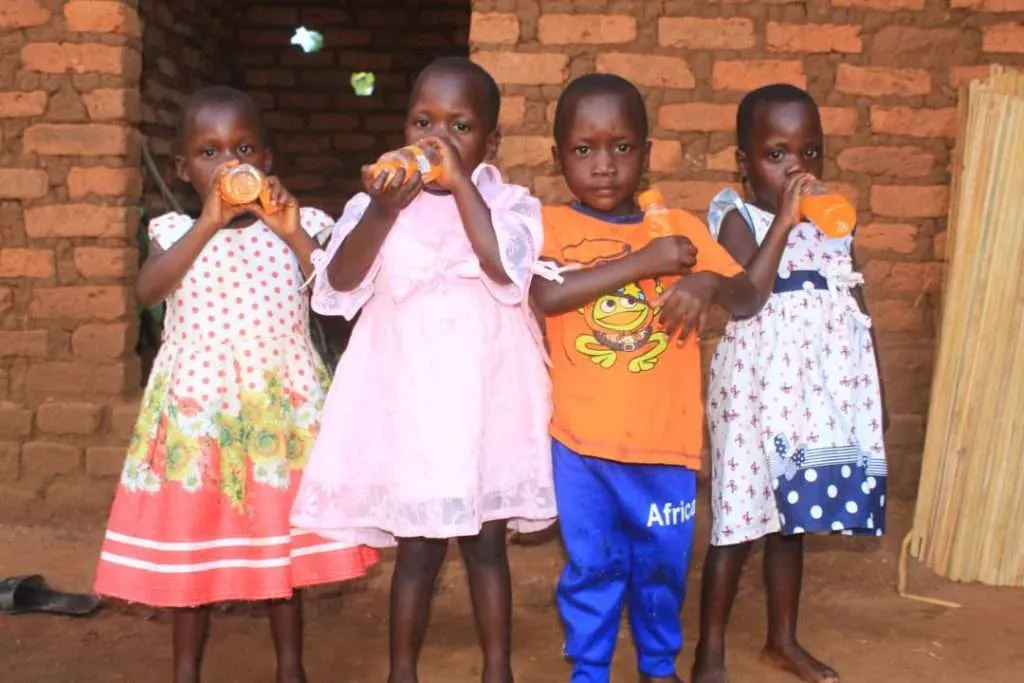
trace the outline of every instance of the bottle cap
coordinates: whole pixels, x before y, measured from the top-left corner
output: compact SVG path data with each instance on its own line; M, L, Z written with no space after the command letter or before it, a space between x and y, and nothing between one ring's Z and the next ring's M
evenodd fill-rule
M664 199L662 193L657 189L653 188L640 193L637 198L638 205L643 212L653 205L657 205L664 206Z

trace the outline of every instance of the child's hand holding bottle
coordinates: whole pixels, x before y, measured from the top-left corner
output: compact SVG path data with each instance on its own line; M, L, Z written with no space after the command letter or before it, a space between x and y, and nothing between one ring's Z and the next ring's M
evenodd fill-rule
M812 174L801 172L792 172L787 177L780 191L776 204L777 208L775 222L780 227L787 232L804 220L801 204L804 196L812 185L818 182Z
M679 235L669 235L656 238L643 247L639 254L645 258L649 264L646 268L648 277L655 277L687 274L696 263L697 249L687 237Z
M372 199L373 205L394 217L411 202L422 190L423 184L420 173L416 171L407 177L405 167L398 168L392 173L381 173L376 164L364 165L361 170L361 179L364 190Z
M254 202L251 206L252 212L256 215L279 237L286 242L301 231L300 203L283 185L277 176L266 176L266 187L269 193L268 207L264 207L260 202Z
M219 230L236 218L252 210L252 204L237 204L227 200L221 191L223 180L231 170L241 165L239 161L229 161L217 168L213 176L204 198L202 210L198 222L209 227L211 231Z

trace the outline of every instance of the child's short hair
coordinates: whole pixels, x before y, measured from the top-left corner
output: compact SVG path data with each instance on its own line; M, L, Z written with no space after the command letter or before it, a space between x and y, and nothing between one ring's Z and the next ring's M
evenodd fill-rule
M649 122L643 96L634 84L618 75L603 73L584 74L573 80L561 93L556 104L553 133L556 144L560 144L564 138L571 114L577 101L584 95L603 94L621 96L626 102L627 106L632 109L641 137L646 138L649 132Z
M435 59L419 73L411 91L416 93L424 77L434 70L462 74L478 80L484 89L486 110L484 114L484 121L488 128L488 132L493 132L497 127L500 114L501 100L500 88L494 78L488 71L478 64L465 57L455 56L448 56Z
M794 85L786 83L778 83L764 86L749 92L743 97L737 110L736 121L737 146L744 151L749 151L749 137L754 125L758 106L767 104L800 103L806 104L811 107L820 121L820 113L817 105L808 92Z
M261 140L264 144L268 144L268 133L263 121L261 110L254 100L247 94L233 87L219 85L202 88L191 95L179 113L177 128L177 139L179 145L183 145L187 133L189 118L196 109L212 104L219 105L232 105L236 106L250 116L257 127Z

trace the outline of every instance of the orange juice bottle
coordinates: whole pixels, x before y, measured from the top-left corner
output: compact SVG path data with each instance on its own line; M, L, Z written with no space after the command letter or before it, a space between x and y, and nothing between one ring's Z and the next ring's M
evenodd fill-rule
M429 183L438 179L443 174L443 167L439 162L431 158L426 149L419 145L410 145L394 151L388 152L381 156L374 165L371 172L374 177L378 177L382 174L386 175L385 185L389 184L399 169L404 170L403 184L417 171L421 173L421 178L424 183Z
M249 204L259 201L266 212L273 213L273 208L270 201L270 194L265 175L251 164L240 164L230 169L220 178L219 187L219 192L224 201L230 204L238 206Z
M816 225L823 234L834 239L846 237L851 234L856 224L857 216L856 210L848 200L819 183L815 183L801 199L800 208L802 213L805 218Z
M652 188L639 194L637 198L637 202L640 208L644 213L644 222L652 239L659 237L671 235L673 231L668 208L660 191Z

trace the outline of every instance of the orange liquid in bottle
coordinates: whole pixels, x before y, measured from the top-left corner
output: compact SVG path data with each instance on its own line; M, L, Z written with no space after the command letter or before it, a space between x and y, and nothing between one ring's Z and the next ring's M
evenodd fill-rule
M828 191L821 187L820 193L807 194L801 198L800 209L805 218L815 224L821 232L831 238L842 238L850 235L856 225L857 217L857 211L848 200L836 193Z
M404 170L403 185L417 171L421 173L421 178L424 183L433 182L442 176L444 169L440 162L432 159L426 149L418 145L411 145L386 153L375 163L371 172L374 177L378 177L382 174L386 175L385 185L389 184L399 169Z
M663 196L658 189L650 189L639 194L637 198L637 202L640 208L644 213L644 222L652 239L673 234L673 227L671 223L669 211L666 206Z
M232 168L221 177L219 185L219 192L224 201L230 204L238 206L249 204L259 201L266 212L273 213L273 208L270 202L270 194L264 174L250 164L241 164Z

